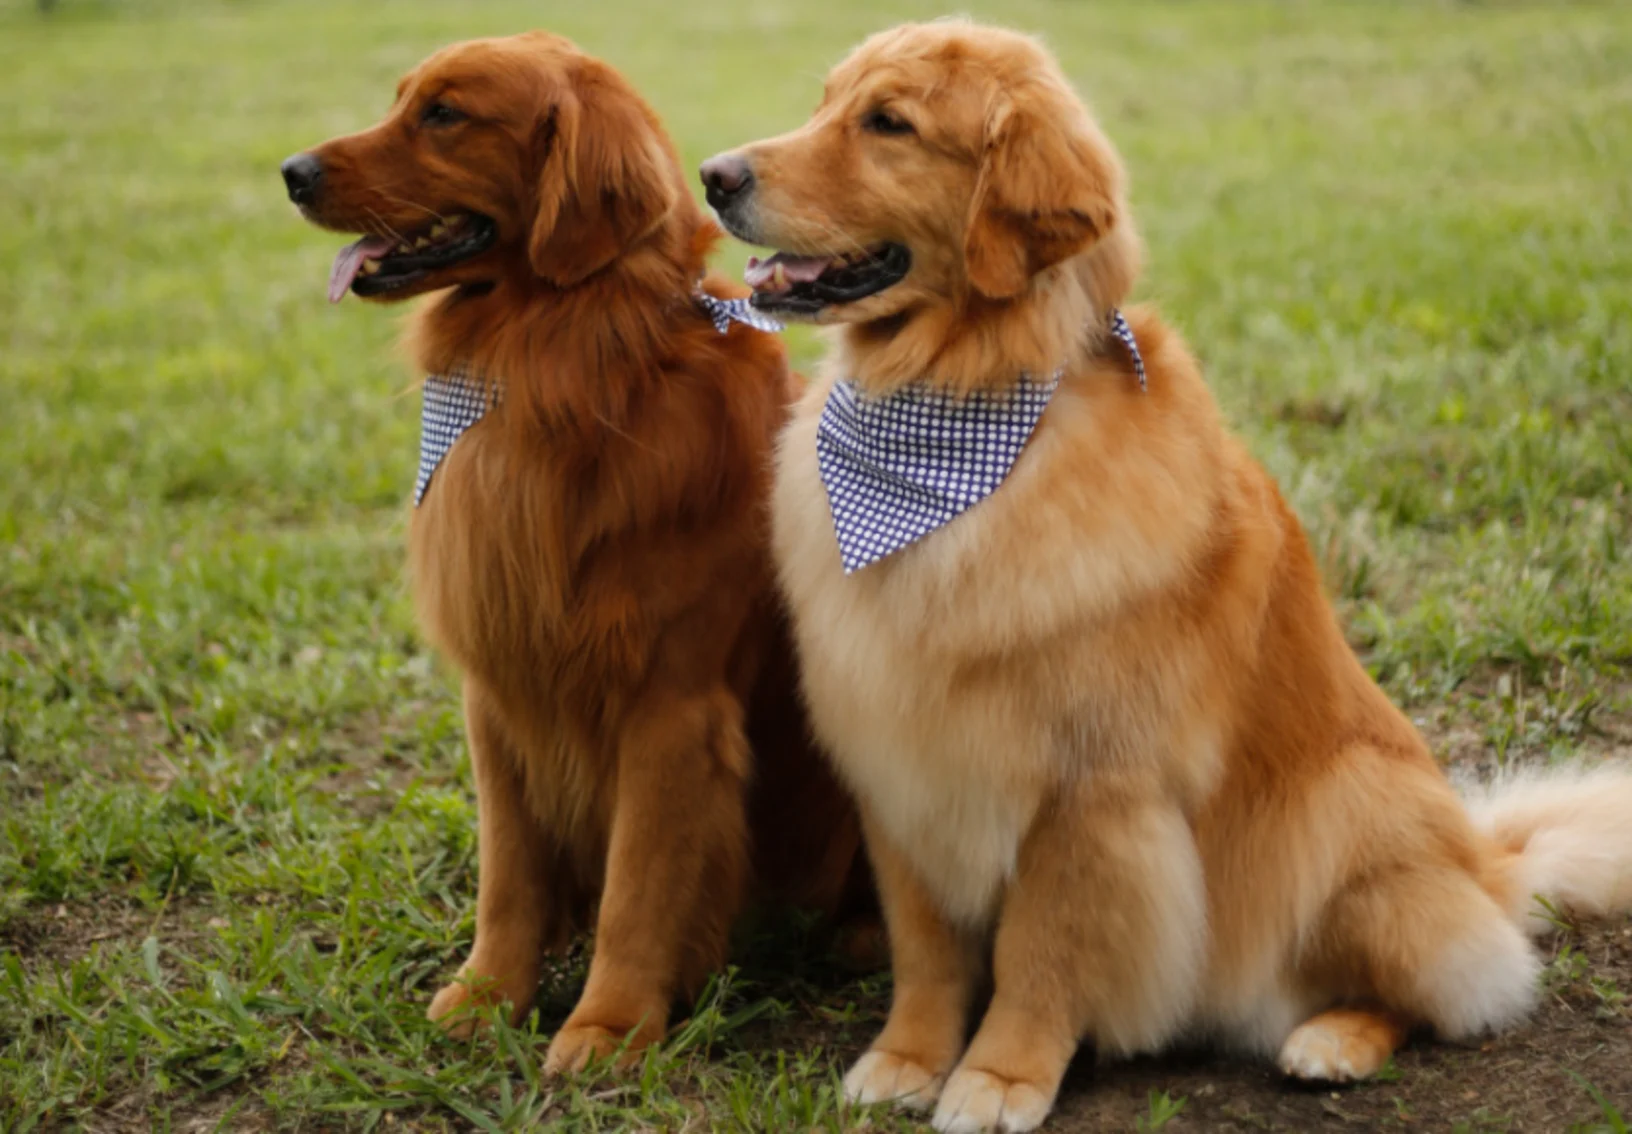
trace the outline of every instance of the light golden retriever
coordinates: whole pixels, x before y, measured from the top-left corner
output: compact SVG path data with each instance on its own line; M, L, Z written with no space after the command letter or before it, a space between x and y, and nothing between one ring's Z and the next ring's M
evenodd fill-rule
M329 293L393 301L434 291L409 334L419 372L491 382L495 404L448 449L413 514L409 540L416 605L427 633L463 672L467 735L479 807L479 870L474 943L459 975L431 1001L430 1017L459 1032L473 1027L472 1006L506 1002L517 1019L531 1008L544 952L592 924L596 943L582 999L549 1045L547 1070L571 1070L619 1050L626 1062L664 1035L672 998L692 993L725 956L731 924L750 895L835 912L847 894L867 889L854 810L809 741L767 546L771 448L795 392L778 339L737 325L721 335L696 291L725 295L732 285L705 275L705 255L721 234L692 199L672 145L652 110L614 69L551 34L453 44L409 72L383 122L288 159L282 173L305 217L327 229L364 235L337 256Z
M1140 256L1118 157L1043 47L1014 32L951 22L897 28L870 39L834 70L809 124L705 162L704 184L729 231L782 252L749 271L760 307L840 326L822 377L805 396L779 446L773 540L818 732L858 799L886 910L897 984L887 1026L845 1079L852 1098L930 1108L941 1131L1031 1130L1044 1120L1078 1041L1089 1036L1104 1054L1144 1052L1196 1035L1276 1055L1290 1076L1339 1081L1372 1075L1415 1025L1462 1037L1520 1020L1536 995L1533 894L1588 912L1632 902L1632 776L1616 769L1507 786L1470 807L1452 790L1420 736L1370 678L1345 643L1298 522L1267 475L1226 430L1192 356L1153 310L1128 313L1149 379L1146 392L1107 322L1133 286ZM921 540L847 576L817 460L818 421L838 378L873 399L916 388L1000 391L1063 366L1063 378L1016 465L994 494ZM976 985L988 964L996 991L972 1040L964 1043Z

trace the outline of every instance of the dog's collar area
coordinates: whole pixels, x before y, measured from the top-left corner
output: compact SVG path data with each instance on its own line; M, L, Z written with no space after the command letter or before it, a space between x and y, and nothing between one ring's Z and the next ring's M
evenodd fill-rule
M444 374L429 374L422 384L422 405L419 461L413 497L415 507L419 506L439 465L462 435L502 400L502 385L462 365ZM782 323L751 308L747 299L718 299L698 289L692 297L712 321L718 333L725 335L734 321L764 332L781 331Z
M829 496L845 571L851 573L917 541L991 494L1009 474L1063 376L1063 366L1042 382L1023 376L1010 390L958 397L917 382L883 398L867 398L848 380L837 383L824 408L817 437L819 470ZM502 399L502 385L462 365L445 374L429 374L423 382L420 449L413 501L420 505L437 468L460 437ZM782 325L750 307L748 299L723 300L698 290L692 296L722 335L734 321L768 333L780 330ZM1112 311L1109 330L1128 352L1142 391L1146 388L1146 369L1135 336L1121 311Z
M905 548L948 523L995 492L1012 471L1060 383L1064 366L1042 381L1025 375L1007 389L958 395L920 381L881 397L869 397L848 379L836 382L821 413L816 440L818 470L828 497L842 566L847 575ZM1110 331L1129 353L1142 391L1147 387L1144 362L1130 326L1120 312L1112 311Z

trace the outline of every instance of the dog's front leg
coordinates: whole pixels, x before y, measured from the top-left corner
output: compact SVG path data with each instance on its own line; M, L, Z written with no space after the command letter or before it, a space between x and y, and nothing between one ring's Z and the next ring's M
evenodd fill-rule
M706 975L725 960L730 928L744 896L748 864L745 806L751 756L744 733L742 707L731 693L721 689L691 696L647 696L625 724L619 745L614 814L593 957L580 1001L549 1047L544 1068L551 1073L574 1071L623 1047L620 1063L632 1062L646 1046L664 1037L671 1001L677 992L694 993Z
M475 943L456 980L437 992L427 1014L454 1035L467 1035L480 1021L473 1008L508 1002L512 1022L519 1020L532 1005L539 977L540 955L547 917L545 886L546 846L542 830L528 807L518 754L504 735L486 693L469 677L464 684L466 727L478 803L478 890Z
M1207 929L1204 877L1191 830L1178 805L1154 792L1119 791L1096 785L1058 800L1037 819L1023 847L1015 876L1005 896L993 954L994 995L980 1028L944 1088L933 1120L936 1130L964 1134L990 1130L1017 1132L1035 1129L1051 1110L1061 1079L1082 1035L1092 1035L1102 1053L1124 1055L1157 1049L1183 1027L1192 1011L1206 955Z
M863 807L863 825L888 931L894 982L892 1005L885 1029L845 1076L845 1092L851 1100L865 1104L889 1101L911 1109L925 1110L933 1106L947 1075L964 1045L971 996L982 964L974 939L950 923L911 865L867 815Z

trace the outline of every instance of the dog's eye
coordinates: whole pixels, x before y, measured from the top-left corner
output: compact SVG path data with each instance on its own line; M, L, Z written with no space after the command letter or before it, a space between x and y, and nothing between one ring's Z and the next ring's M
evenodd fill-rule
M882 109L870 111L862 120L862 127L869 132L886 135L905 135L915 133L914 127L908 122Z
M467 114L443 102L432 102L427 104L422 112L421 119L422 124L430 126L447 126L466 120Z

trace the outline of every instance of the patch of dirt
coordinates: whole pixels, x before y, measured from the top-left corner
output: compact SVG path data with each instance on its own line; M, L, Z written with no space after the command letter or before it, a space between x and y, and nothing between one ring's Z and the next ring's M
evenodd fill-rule
M1186 1100L1182 1114L1162 1128L1173 1131L1451 1130L1554 1133L1599 1117L1598 1107L1572 1072L1590 1082L1624 1109L1632 1098L1632 1023L1625 1011L1601 1013L1573 998L1549 998L1530 1023L1473 1049L1420 1039L1400 1053L1386 1079L1341 1089L1308 1087L1287 1081L1268 1064L1193 1055L1097 1067L1085 1058L1075 1063L1048 1128L1059 1132L1129 1130L1148 1112L1151 1091ZM1584 937L1584 947L1618 950L1623 980L1632 946L1619 929L1605 926Z
M159 913L130 899L107 895L94 902L39 903L27 907L0 927L0 948L15 952L27 968L66 969L84 957L97 944L107 948L137 948L150 933L164 945L180 947L210 931L207 906L202 900L178 895Z
M151 1112L152 1102L145 1091L137 1091L118 1100L106 1110L77 1119L75 1129L83 1134L126 1134L163 1128L178 1134L257 1134L274 1129L274 1122L259 1100L238 1095L219 1094L192 1101L171 1105L163 1112L166 1120L161 1127Z
M1555 957L1566 946L1588 960L1568 981L1557 977L1558 964L1549 969L1551 987L1530 1022L1474 1048L1419 1038L1399 1054L1387 1079L1340 1089L1316 1089L1292 1085L1266 1064L1191 1056L1094 1067L1088 1058L1076 1061L1048 1129L1061 1132L1128 1130L1149 1111L1148 1093L1159 1090L1187 1100L1183 1113L1161 1129L1172 1131L1226 1131L1407 1130L1558 1134L1573 1124L1602 1121L1602 1113L1576 1075L1592 1084L1625 1114L1632 1110L1632 1002L1614 997L1632 995L1632 919L1585 927L1552 943Z

